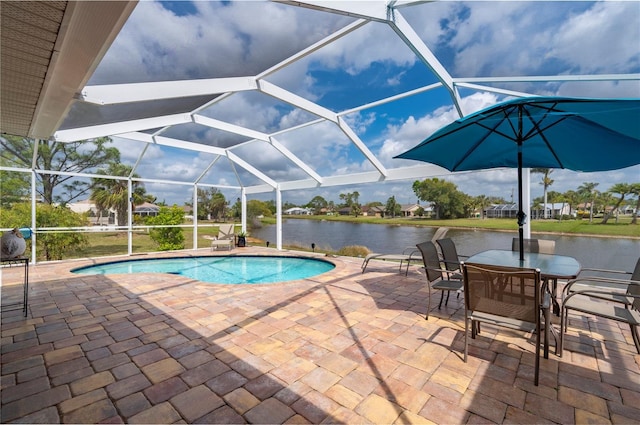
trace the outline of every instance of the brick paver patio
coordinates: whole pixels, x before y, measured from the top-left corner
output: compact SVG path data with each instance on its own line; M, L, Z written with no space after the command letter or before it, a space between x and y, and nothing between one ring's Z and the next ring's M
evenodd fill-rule
M635 351L629 329L607 321L573 315L563 357L541 358L540 387L533 386L533 338L483 325L482 334L471 344L468 364L462 361L464 310L460 300L452 297L447 308L432 310L428 321L424 319L427 287L418 267L412 267L406 278L393 263L373 262L362 275L359 259L337 257L334 271L310 279L278 284L248 285L207 284L174 275L75 275L68 270L93 261L67 261L30 267L30 304L27 318L19 311L2 311L1 338L1 423L397 423L640 423L640 356ZM2 269L2 303L19 293L20 268ZM249 247L231 253L280 254L274 249ZM186 255L219 255L203 249Z

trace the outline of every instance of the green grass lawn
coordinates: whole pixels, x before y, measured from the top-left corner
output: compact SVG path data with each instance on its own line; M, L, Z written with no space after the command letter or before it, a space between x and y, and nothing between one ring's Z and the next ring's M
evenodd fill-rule
M95 257L119 255L126 255L128 252L128 241L126 232L93 232L85 234L88 240L88 246L67 257L69 258L76 258ZM133 236L132 245L132 249L133 253L142 253L158 251L158 247L148 234L143 231L136 231ZM210 247L210 241L205 238L205 236L217 236L218 232L218 227L199 227L198 232L198 248ZM183 227L183 233L185 240L185 249L191 249L193 246L193 227ZM240 229L237 225L236 232Z
M378 224L388 224L414 226L443 227L498 230L507 230L518 231L516 219L478 219L472 218L464 219L441 220L421 218L386 218L342 216L286 216L286 218L323 220ZM595 218L591 223L587 220L532 220L531 225L532 232L540 232L564 234L581 234L585 235L640 238L640 225L631 225L631 216L624 216L619 218L618 222L613 218L606 224L601 224L602 218ZM264 221L275 224L275 218Z

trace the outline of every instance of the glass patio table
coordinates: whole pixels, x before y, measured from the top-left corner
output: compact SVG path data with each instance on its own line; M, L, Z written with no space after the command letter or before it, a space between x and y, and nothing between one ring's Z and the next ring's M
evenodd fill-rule
M465 262L472 263L510 267L539 269L543 279L571 279L576 278L581 269L580 263L573 257L551 254L532 253L524 252L524 261L520 261L520 255L518 251L504 250L494 249L480 252L466 259Z
M543 290L548 291L551 295L554 313L559 313L560 309L556 296L556 283L557 279L572 279L576 278L581 270L581 265L574 257L551 254L534 253L524 252L524 261L520 261L520 255L519 251L493 249L480 252L466 259L464 263L470 263L490 265L505 267L537 269L540 270L540 274L543 281ZM548 329L553 333L557 349L558 335L557 331L549 322L548 317L545 317L545 322L549 323ZM545 358L548 358L548 333L545 331ZM548 281L550 280L554 281L553 288L549 288Z

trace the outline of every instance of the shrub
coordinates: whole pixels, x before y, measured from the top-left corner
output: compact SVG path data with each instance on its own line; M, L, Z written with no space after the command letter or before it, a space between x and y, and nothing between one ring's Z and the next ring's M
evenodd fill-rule
M158 246L159 250L164 251L176 250L184 248L184 240L183 229L179 227L162 227L150 229L149 233L151 238ZM161 207L158 216L147 218L147 224L163 226L172 225L178 225L182 224L184 212L181 208L174 206L172 207Z
M337 253L338 255L343 256L360 257L364 257L372 252L366 246L352 245L350 246L345 246L340 249Z

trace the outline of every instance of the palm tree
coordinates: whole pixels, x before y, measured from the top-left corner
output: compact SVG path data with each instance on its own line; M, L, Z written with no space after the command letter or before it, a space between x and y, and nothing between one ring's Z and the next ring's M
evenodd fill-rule
M596 203L595 207L596 213L602 212L603 216L609 211L609 207L615 203L615 198L612 193L607 191L608 192L602 192L598 194L598 198L596 199Z
M640 210L640 183L633 183L632 185L631 183L630 193L637 197L636 203L636 207L633 213L631 224L637 224L638 211Z
M612 194L616 194L621 195L614 207L609 212L605 212L602 222L602 224L606 224L608 220L620 206L624 200L626 195L631 193L631 184L622 183L618 183L611 187L608 192Z
M544 218L546 218L547 204L547 189L553 184L554 180L549 177L553 170L548 168L532 168L531 171L533 173L539 173L544 175L540 184L542 184L544 188L544 203L543 208Z
M554 191L549 191L548 196L549 200L552 204L551 211L553 217L553 213L555 210L555 203L562 203L562 205L559 210L558 219L558 221L561 221L563 217L564 206L566 205L566 201L564 197L564 194Z
M585 200L589 200L590 204L590 212L589 221L592 222L593 218L593 211L595 200L599 192L595 189L600 183L586 182L578 187L578 193L582 195Z
M580 196L578 192L571 190L569 190L563 194L563 197L566 202L569 206L569 214L573 211L575 206L579 203L579 200Z
M490 204L490 199L485 195L477 195L479 196L475 197L476 205L480 206L481 210L481 219L485 219L484 208Z
M117 222L118 226L126 226L128 217L128 179L94 178L92 188L90 199L96 203L96 207L100 210L115 209L117 214ZM118 162L109 163L107 170L103 169L98 170L96 174L109 176L138 177L136 174L132 174L132 167ZM132 202L133 206L142 204L149 199L143 186L140 182L132 181Z

